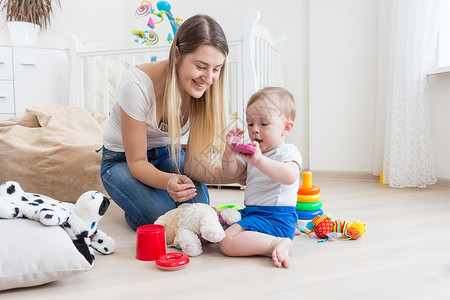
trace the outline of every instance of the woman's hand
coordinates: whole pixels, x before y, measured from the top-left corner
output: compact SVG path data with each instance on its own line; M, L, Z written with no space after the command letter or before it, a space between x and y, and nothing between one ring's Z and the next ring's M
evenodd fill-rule
M197 195L196 191L195 186L190 178L184 175L176 174L170 178L167 184L167 190L169 194L174 200L176 202L183 202L187 201L191 199Z

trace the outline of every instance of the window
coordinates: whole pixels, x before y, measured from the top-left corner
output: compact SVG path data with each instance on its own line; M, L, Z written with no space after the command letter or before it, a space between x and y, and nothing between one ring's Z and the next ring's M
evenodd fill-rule
M450 15L450 1L445 0L440 2L440 20L439 37L437 51L436 64L434 69L430 70L429 74L433 74L446 72L450 72L450 18L447 17Z

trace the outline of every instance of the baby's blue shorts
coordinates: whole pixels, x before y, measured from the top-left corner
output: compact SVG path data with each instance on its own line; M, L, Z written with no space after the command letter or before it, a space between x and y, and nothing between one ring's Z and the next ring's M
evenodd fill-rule
M244 229L264 233L277 237L294 239L298 218L296 211L296 207L286 206L248 206L240 211L242 218L239 222L236 222L244 228Z

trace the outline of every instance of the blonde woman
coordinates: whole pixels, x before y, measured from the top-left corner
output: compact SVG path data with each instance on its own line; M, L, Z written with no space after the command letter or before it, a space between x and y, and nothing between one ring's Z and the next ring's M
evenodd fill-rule
M209 193L204 183L216 183L225 182L222 177L220 165L215 165L211 158L223 151L225 142L222 135L225 127L224 102L224 83L225 61L229 51L225 35L219 24L207 15L196 15L182 22L175 36L170 51L168 60L146 63L135 67L122 79L103 139L104 144L101 168L101 176L104 187L112 199L124 210L127 223L134 229L146 224L152 224L159 216L183 203L190 202L209 203ZM186 154L181 148L179 138L190 130Z

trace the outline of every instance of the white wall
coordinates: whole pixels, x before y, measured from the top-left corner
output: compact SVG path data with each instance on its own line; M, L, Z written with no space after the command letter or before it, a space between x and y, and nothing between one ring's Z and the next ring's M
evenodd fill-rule
M66 42L65 37L67 33L75 33L83 40L107 42L117 46L122 44L123 35L120 29L122 28L124 23L123 16L124 11L123 6L124 1L110 0L111 1L99 0L92 1L90 0L62 0L62 9L54 7L54 14L51 20L51 25L45 33L40 33L38 41L38 46L66 47ZM3 11L0 20L0 44L6 44L10 43L8 32L5 26L4 13Z
M377 66L377 52L378 0L361 1L357 0L319 0L310 2L310 151L310 166L312 170L371 172L372 168L375 121ZM450 179L450 117L450 72L428 76L428 89L431 121L430 128L433 146L436 174L438 178Z
M428 80L427 89L429 95L430 113L430 126L436 173L437 177L450 179L450 116L450 72L433 75L429 75L427 79Z
M312 170L351 171L371 171L372 165L372 149L374 133L377 65L377 14L378 4L377 0L344 0L338 1L330 0L310 1L310 137L310 166Z

